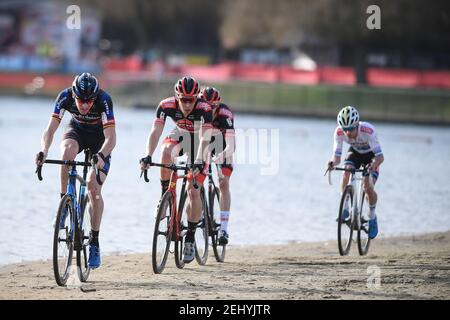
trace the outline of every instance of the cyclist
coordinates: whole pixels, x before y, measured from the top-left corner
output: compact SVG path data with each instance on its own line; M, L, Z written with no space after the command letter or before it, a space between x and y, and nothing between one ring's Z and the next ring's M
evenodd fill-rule
M232 111L226 104L220 102L220 93L215 87L206 87L201 92L200 97L210 103L213 109L213 127L211 143L210 147L211 155L215 155L215 162L221 165L221 170L222 174L219 174L220 204L220 217L219 244L224 245L228 243L229 235L227 230L230 212L231 200L230 187L229 189L230 178L233 171L233 154L235 150L235 141L234 118Z
M111 153L115 146L116 142L115 121L113 111L113 105L110 95L101 89L95 76L88 73L83 73L76 76L71 86L61 91L56 100L54 111L46 128L43 133L41 141L41 152L45 155L40 162L36 155L36 166L44 163L55 134L66 110L71 114L72 118L64 134L60 147L62 155L62 160L74 160L77 154L85 149L89 148L93 154L98 154L97 167L100 171L100 177L103 182L106 178L110 167ZM89 255L88 265L93 269L98 268L101 264L99 240L99 232L104 206L103 198L101 194L102 186L97 183L94 170L90 170L87 180L88 194L92 210L91 217L91 227ZM61 166L60 174L61 198L66 193L68 181L68 167Z
M370 209L369 218L369 238L374 239L378 232L378 225L375 210L377 202L377 194L374 189L374 185L379 175L379 167L384 160L384 158L374 126L367 122L359 121L359 114L356 108L352 106L345 106L339 113L337 117L338 126L335 130L334 135L334 154L332 158L328 163L328 169L334 169L340 162L342 153L343 141L350 145L344 164L345 168L349 169L354 168L358 169L363 165L369 165L368 170L368 174L364 179L363 187L368 199ZM341 187L342 193L350 178L350 172L344 172ZM349 208L344 208L344 220L349 216ZM373 177L373 186L369 181L369 175Z
M184 76L177 81L174 86L175 96L164 99L160 102L156 112L156 116L147 143L147 156L140 161L142 170L148 169L152 161L152 157L163 131L167 116L175 122L176 126L162 142L161 162L165 164L172 164L175 157L187 154L189 158L190 163L194 165L194 176L198 184L203 184L207 174L208 167L206 162L212 125L212 110L210 104L198 97L200 85L192 76ZM200 195L200 188L194 189L191 178L186 185L190 201L186 209L188 218L188 228L186 236L183 261L189 264L195 257L195 235L196 227L201 217L202 205ZM162 167L161 172L161 179L162 195L168 188L171 171Z

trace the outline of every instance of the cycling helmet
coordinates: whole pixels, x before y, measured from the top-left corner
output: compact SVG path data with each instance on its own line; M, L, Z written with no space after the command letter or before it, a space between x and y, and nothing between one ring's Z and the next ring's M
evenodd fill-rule
M200 94L200 98L212 104L212 103L216 103L220 102L220 94L218 90L216 88L212 87L207 87L203 89Z
M349 129L357 126L359 121L359 114L355 107L349 106L345 106L339 113L337 117L337 122L340 127L344 129Z
M177 81L174 88L175 92L177 98L186 97L197 97L200 91L200 87L198 82L192 77L188 76L184 76Z
M96 98L99 92L99 88L98 81L94 76L89 73L83 73L76 76L72 84L72 89L75 95L79 98L83 100L88 100Z

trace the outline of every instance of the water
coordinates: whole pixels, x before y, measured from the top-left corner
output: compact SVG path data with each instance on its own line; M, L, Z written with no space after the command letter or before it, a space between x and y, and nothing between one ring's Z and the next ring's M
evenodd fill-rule
M333 186L329 186L327 180L323 175L326 164L332 153L332 136L335 125L335 119L323 120L237 115L236 127L243 129L279 129L279 172L275 175L261 175L264 164L237 164L231 180L232 206L229 228L231 244L235 245L258 244L280 244L295 241L318 241L336 239L336 218L339 202L339 174L333 174ZM43 167L43 181L39 182L34 173L34 158L40 147L41 134L52 112L53 100L24 98L2 97L0 101L0 180L0 264L51 258L52 248L53 222L59 200L59 172L56 166ZM381 237L450 230L450 174L448 165L450 158L450 128L374 123L379 133L379 137L385 156L377 186L379 201L377 209ZM103 189L105 208L100 236L102 250L104 254L139 252L150 252L155 208L160 196L159 172L155 169L149 172L150 183L145 183L139 176L138 159L144 155L146 142L154 115L154 110L132 110L115 106L117 129L117 145L113 153L111 170ZM66 114L50 149L49 158L59 158L59 143L70 116ZM174 127L169 119L166 126L166 131ZM243 149L242 143L236 147Z

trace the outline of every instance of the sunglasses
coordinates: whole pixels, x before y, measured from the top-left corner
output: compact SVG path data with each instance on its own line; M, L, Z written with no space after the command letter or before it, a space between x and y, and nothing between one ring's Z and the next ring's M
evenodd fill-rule
M181 100L180 101L184 103L192 103L194 102L196 98L194 97L183 97L179 99Z
M83 99L79 98L80 97L75 96L75 99L81 102L82 103L88 103L86 104L93 103L95 100L95 98L91 99L85 99L87 100Z
M351 132L355 130L356 128L357 127L353 127L349 128L343 128L343 131L346 132Z

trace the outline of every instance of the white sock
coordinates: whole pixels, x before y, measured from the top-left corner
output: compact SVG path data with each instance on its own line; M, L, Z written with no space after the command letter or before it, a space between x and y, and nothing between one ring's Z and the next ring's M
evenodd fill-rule
M376 218L375 207L376 209L376 204L372 205L369 205L370 210L369 215L369 219L372 220Z
M221 211L220 214L220 218L221 222L220 231L223 231L227 232L227 229L229 217L230 212L228 211Z

